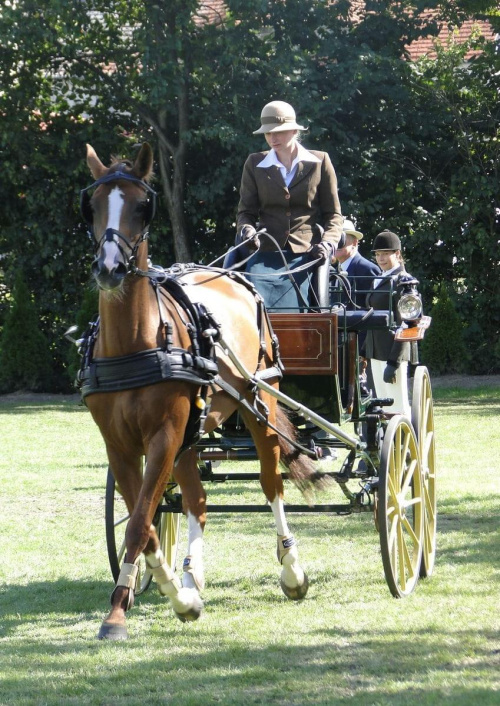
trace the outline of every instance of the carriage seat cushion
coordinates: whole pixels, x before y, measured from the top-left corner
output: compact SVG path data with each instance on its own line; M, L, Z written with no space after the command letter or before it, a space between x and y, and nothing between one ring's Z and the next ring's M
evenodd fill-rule
M349 331L353 331L362 332L377 329L389 329L391 318L391 312L387 310L362 310L348 311L344 310L338 314L338 324L339 330L345 328Z

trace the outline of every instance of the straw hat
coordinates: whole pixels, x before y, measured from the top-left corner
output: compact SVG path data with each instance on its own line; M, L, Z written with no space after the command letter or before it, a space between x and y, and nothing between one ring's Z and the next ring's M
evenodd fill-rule
M261 127L252 134L261 134L291 130L306 130L307 128L297 124L295 111L291 105L282 101L272 101L264 106L261 113Z
M343 232L347 235L353 236L355 238L359 241L363 238L363 234L361 232L357 231L352 221L345 218L343 226Z

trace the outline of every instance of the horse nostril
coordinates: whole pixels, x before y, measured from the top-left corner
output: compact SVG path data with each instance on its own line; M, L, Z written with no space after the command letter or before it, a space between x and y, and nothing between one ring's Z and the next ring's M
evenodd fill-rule
M92 274L101 289L110 290L114 289L120 286L127 273L127 266L121 262L117 262L110 265L106 264L105 260L102 256L95 258L92 264L91 269Z
M115 277L121 279L125 277L127 273L127 268L124 263L120 262L119 262L115 268L113 273Z

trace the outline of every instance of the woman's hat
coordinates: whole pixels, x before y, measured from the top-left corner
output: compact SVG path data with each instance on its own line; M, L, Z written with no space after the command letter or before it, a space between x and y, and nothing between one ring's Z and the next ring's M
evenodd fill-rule
M392 251L401 250L401 242L399 237L394 233L390 231L383 231L377 235L373 243L372 252L385 250Z
M363 238L363 234L361 232L357 231L352 221L345 219L343 226L343 232L347 235L352 236L358 240L360 240Z
M307 128L297 124L295 111L291 105L282 101L272 101L264 106L261 113L261 127L252 134L263 134L273 132L292 130L306 130Z

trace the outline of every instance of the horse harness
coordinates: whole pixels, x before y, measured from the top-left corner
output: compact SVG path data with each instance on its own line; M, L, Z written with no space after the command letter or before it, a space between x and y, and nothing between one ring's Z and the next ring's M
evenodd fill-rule
M99 332L99 317L92 323L79 342L79 349L82 359L75 383L81 394L83 401L90 395L99 392L114 392L137 388L170 380L180 380L198 385L200 390L192 406L180 453L200 439L204 431L204 423L210 409L206 402L209 387L214 392L217 385L251 412L263 423L267 423L267 408L260 399L255 384L250 387L253 397L252 403L219 376L215 347L220 335L220 325L204 304L191 301L177 276L191 269L201 269L193 265L177 265L171 270L153 270L148 273L150 284L154 288L166 345L124 356L104 358L94 358L94 348ZM257 321L260 335L259 364L266 352L265 324L270 328L272 343L272 367L256 373L257 377L281 379L283 367L280 359L278 340L271 327L268 315L262 300L252 285L243 276L230 274L254 293L257 305ZM173 326L165 317L162 293L174 303L190 338L190 350L173 346Z
M153 268L147 271L140 270L134 263L138 245L149 237L148 226L154 216L156 207L156 192L144 181L124 170L127 165L123 163L116 171L106 174L81 191L80 206L82 216L89 226L89 234L93 240L93 215L88 192L102 184L123 180L139 184L147 193L144 218L145 227L135 247L118 231L108 228L96 246L96 253L104 240L116 240L128 267L128 274L146 277L155 290L161 320L164 330L165 345L125 356L105 358L94 358L93 353L99 330L99 319L92 323L78 344L82 360L75 384L80 391L83 399L98 392L114 392L137 388L169 380L180 380L199 385L200 391L192 405L182 445L178 455L201 438L209 408L206 403L209 386L213 392L217 385L262 422L268 424L268 411L258 394L257 379L281 379L284 368L280 359L278 337L274 334L264 302L252 284L240 274L221 269L191 265L176 264L171 269ZM248 385L254 399L252 405L245 397L219 376L215 350L215 345L220 337L220 325L204 304L191 301L178 277L187 272L200 269L208 271L216 277L231 276L253 293L257 306L257 320L260 342L257 370ZM191 351L173 346L173 327L163 314L162 289L173 301L190 338ZM265 330L267 325L272 341L272 367L259 371L259 365L266 352ZM127 257L125 250L130 251Z

